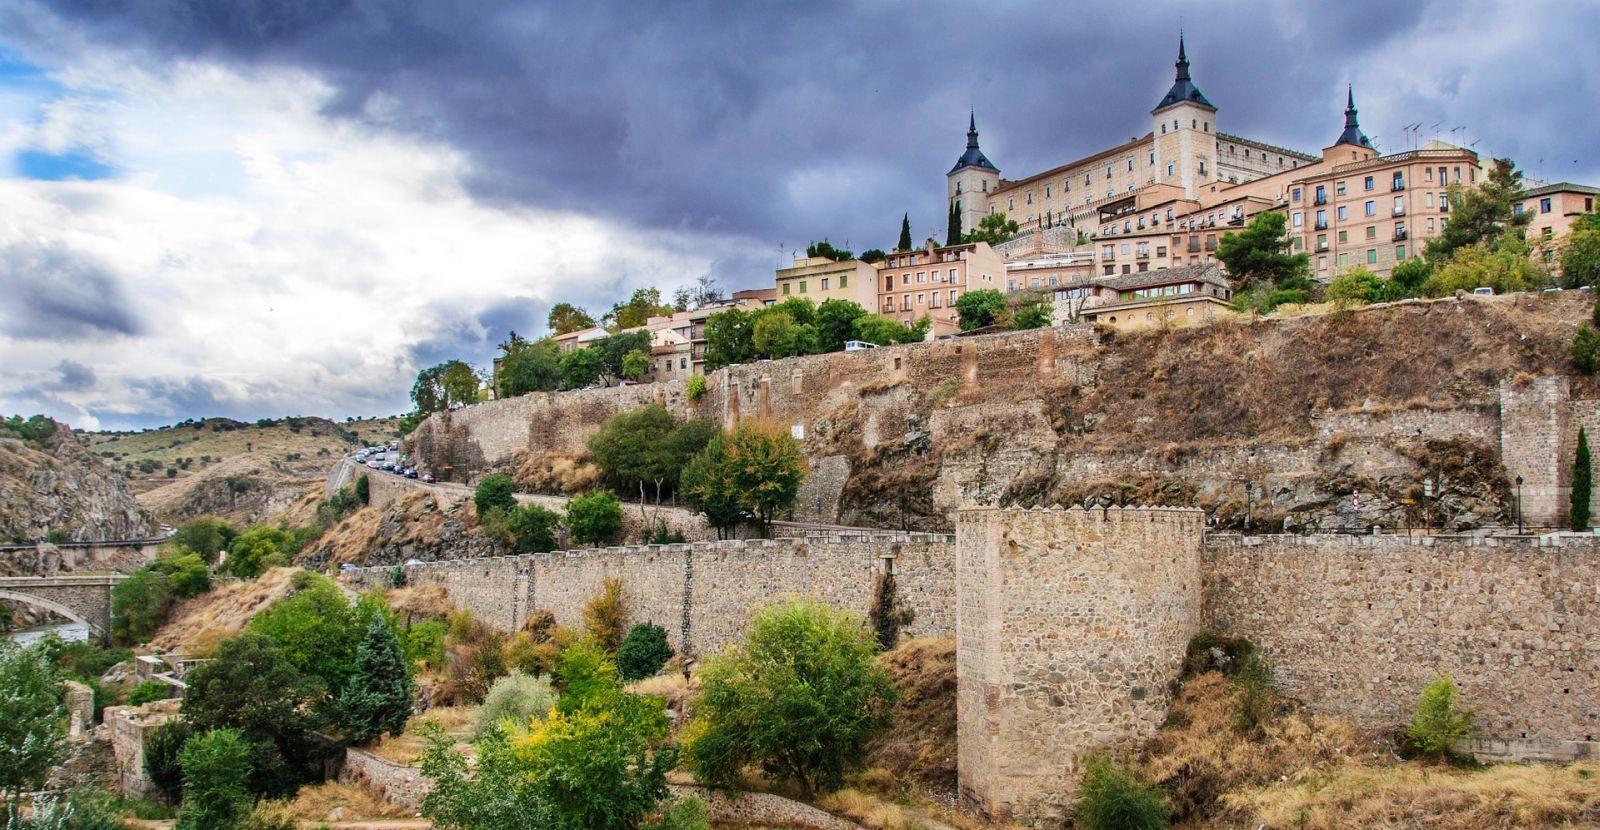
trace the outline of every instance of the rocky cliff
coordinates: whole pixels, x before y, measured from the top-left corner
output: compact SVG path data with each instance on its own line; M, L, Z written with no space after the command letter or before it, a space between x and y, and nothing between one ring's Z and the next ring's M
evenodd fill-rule
M1590 316L1593 300L1586 292L1394 303L1351 312L1121 333L1083 326L988 336L730 367L711 374L703 398L690 402L681 385L671 384L524 396L434 416L419 427L407 445L432 469L454 481L471 481L489 471L510 471L531 489L561 485L557 472L583 464L585 442L609 415L655 401L681 417L705 417L725 425L748 416L769 419L799 435L814 470L796 509L798 519L946 531L959 504L1042 505L1100 502L1201 506L1220 527L1340 530L1419 524L1463 528L1512 521L1514 498L1502 446L1502 392L1553 379L1571 385L1570 419L1587 423L1596 408L1592 378L1571 377L1566 351L1577 326Z
M0 539L9 542L28 542L52 536L57 540L86 541L132 539L150 535L151 522L130 491L126 478L91 455L75 434L64 425L56 424L47 435L25 439L8 432L0 432Z

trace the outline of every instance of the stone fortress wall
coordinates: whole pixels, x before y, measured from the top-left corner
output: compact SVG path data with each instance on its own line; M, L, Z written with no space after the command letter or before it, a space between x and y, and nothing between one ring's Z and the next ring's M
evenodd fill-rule
M1476 710L1487 758L1558 760L1600 756L1600 538L1571 534L1519 540L1462 537L1206 536L1200 511L1173 508L977 509L960 512L954 538L935 534L875 533L581 550L535 555L442 561L406 567L409 583L443 585L452 600L495 626L512 631L535 609L552 611L562 624L581 624L581 609L607 575L622 577L630 616L667 627L676 649L712 654L737 639L753 610L784 595L810 596L864 615L879 571L893 567L899 606L914 612L908 635L955 635L958 646L958 749L962 793L992 814L1034 823L1054 820L1070 798L1084 752L1150 736L1163 719L1188 639L1202 629L1250 638L1275 670L1281 688L1314 708L1379 729L1405 722L1420 690L1437 672L1453 673L1465 704ZM386 567L346 570L345 579L362 588L386 585Z

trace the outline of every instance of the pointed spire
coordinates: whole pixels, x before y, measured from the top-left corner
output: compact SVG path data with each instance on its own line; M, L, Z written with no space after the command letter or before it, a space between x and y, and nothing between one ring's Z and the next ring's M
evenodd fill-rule
M1176 72L1174 84L1152 113L1177 103L1192 102L1215 111L1215 109L1192 81L1184 36L1180 28L1178 57L1175 64Z
M960 158L955 166L950 172L952 174L966 167L978 167L997 172L998 170L983 154L979 148L978 135L975 120L975 111L969 111L969 129L967 133L967 140L966 151Z
M1192 80L1189 71L1189 62L1187 58L1184 37L1180 28L1180 40L1178 58L1175 66L1177 70L1176 77L1177 81L1187 81Z
M969 129L967 133L968 140L967 149L978 149L978 132L975 125L975 111L969 111Z
M1349 144L1364 147L1371 148L1371 142L1364 134L1360 128L1357 115L1358 111L1353 102L1353 84L1347 87L1347 107L1345 111L1345 121L1344 130L1334 145Z

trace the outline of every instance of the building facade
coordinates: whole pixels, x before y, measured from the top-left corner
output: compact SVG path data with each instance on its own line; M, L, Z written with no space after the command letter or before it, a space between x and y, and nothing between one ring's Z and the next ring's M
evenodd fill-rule
M1003 259L985 242L939 247L930 238L923 249L890 253L877 267L876 298L872 307L880 315L909 326L924 316L931 318L933 336L955 333L958 329L955 305L960 296L971 290L986 289L1005 290L1006 271Z
M804 297L818 305L829 299L849 301L869 310L873 310L876 293L875 286L877 270L872 264L853 259L837 261L824 257L796 258L792 267L776 270L776 300L781 302L792 297Z

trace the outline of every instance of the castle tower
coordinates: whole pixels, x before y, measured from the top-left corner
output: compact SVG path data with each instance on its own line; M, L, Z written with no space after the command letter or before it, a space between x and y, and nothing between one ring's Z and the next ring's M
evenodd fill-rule
M1346 163L1354 161L1362 161L1375 157L1378 153L1360 127L1357 116L1358 112L1353 101L1353 86L1347 88L1347 102L1344 129L1334 144L1323 150L1324 160L1333 163Z
M998 188L1000 171L986 157L979 148L978 133L975 124L975 113L970 113L966 150L955 165L947 174L948 206L959 211L961 222L961 230L966 233L977 227L978 222L987 212L988 194Z
M1217 108L1210 103L1192 80L1183 37L1181 33L1174 83L1152 112L1152 120L1156 161L1155 182L1183 187L1186 195L1193 199L1200 184L1220 179L1216 164Z

